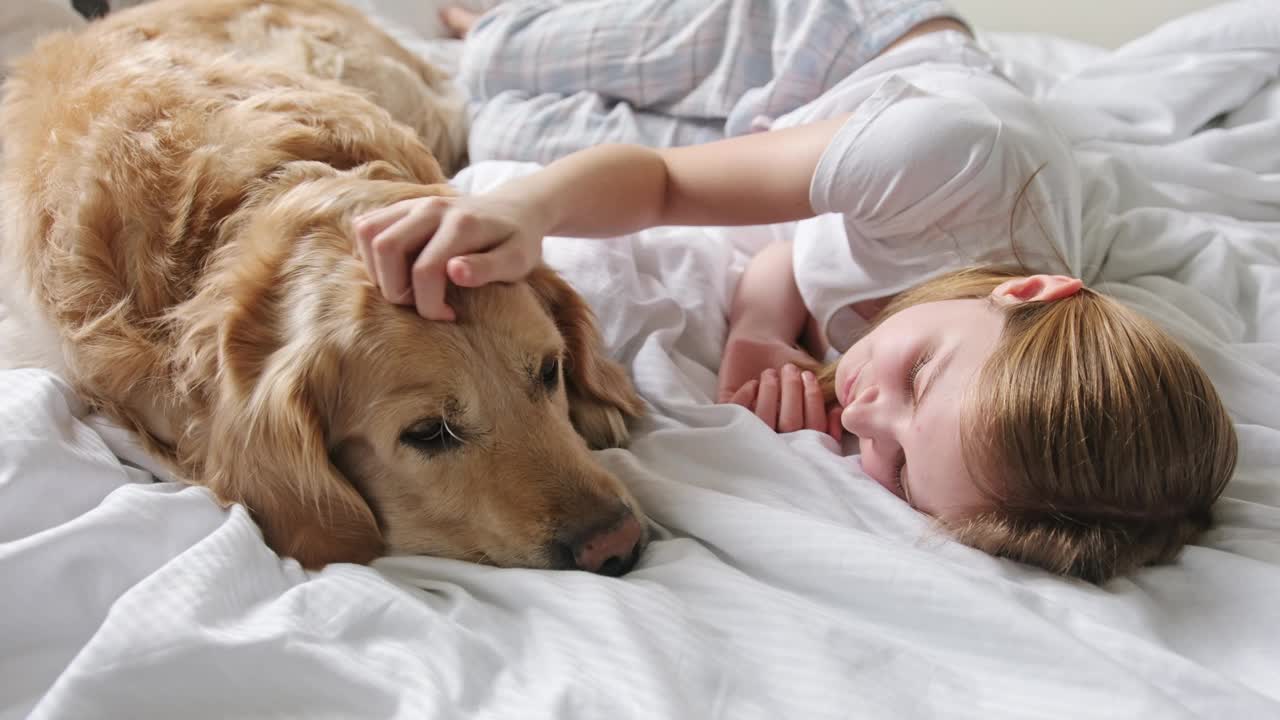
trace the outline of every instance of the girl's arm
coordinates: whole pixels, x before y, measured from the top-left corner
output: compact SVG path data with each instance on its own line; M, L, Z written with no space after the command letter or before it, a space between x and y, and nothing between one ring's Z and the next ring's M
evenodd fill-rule
M792 243L788 241L770 245L753 257L739 282L729 313L729 335L748 335L799 344L811 357L820 360L826 356L830 348L815 318L808 312L795 280L792 255ZM887 303L887 298L858 304L873 309L870 316L874 316Z
M547 212L548 233L576 237L611 237L658 225L753 225L788 221L813 216L809 201L809 186L818 158L844 119L774 132L760 133L702 145L657 149L631 145L598 146L563 158L535 174L514 180L492 192L495 196L513 198L524 196Z
M358 218L355 227L359 249L384 295L391 301L416 305L419 313L430 319L453 319L452 311L443 303L446 280L469 287L521 278L540 260L542 236L611 237L658 225L743 225L782 222L813 216L808 197L810 181L821 154L848 116L841 116L805 126L733 138L705 145L660 149L621 145L598 146L566 157L533 174L509 182L486 194L455 198L435 197L405 201Z
M820 365L816 359L797 344L805 330L809 316L794 279L791 256L791 242L770 244L751 259L739 282L730 308L728 332L718 375L718 401L727 402L752 380L765 379L764 373L791 364L801 369L816 371Z
M801 336L809 316L794 279L790 241L769 245L752 258L740 280L729 313L729 333L745 333L760 338L769 338L792 344Z

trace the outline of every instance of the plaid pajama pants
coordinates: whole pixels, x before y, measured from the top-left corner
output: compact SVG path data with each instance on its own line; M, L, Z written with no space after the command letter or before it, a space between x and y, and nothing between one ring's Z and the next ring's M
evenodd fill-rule
M944 0L516 0L498 5L480 19L465 42L459 77L472 98L470 148L471 161L493 159L547 162L584 147L612 141L665 147L706 142L765 128L770 121L817 98L918 23L938 17L956 17Z

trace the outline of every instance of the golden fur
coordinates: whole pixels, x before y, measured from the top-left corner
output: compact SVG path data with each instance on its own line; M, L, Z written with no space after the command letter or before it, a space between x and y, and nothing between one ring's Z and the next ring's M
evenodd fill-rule
M522 283L454 293L459 323L431 323L382 299L353 253L350 223L356 214L406 198L450 193L437 158L459 163L457 114L444 103L441 78L350 9L332 0L162 0L97 21L78 34L51 35L14 69L0 114L4 143L5 253L21 257L32 294L62 337L71 379L96 408L130 429L180 477L251 509L271 547L313 568L334 561L365 562L384 552L431 554L508 566L565 567L565 539L612 523L626 507L644 521L627 489L595 462L588 448L618 446L628 439L623 417L639 415L643 406L621 368L603 356L589 309L568 285L544 268Z

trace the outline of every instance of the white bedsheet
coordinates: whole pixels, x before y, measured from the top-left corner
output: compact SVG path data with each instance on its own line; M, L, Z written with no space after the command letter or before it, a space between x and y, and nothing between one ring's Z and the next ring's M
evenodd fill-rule
M991 36L987 41L1010 51L1013 75L1051 104L1075 137L1088 178L1088 232L1112 244L1111 257L1093 279L1168 324L1197 349L1239 421L1242 465L1219 507L1220 525L1173 564L1094 587L1001 561L928 534L926 521L861 474L855 460L832 454L815 432L776 436L741 408L710 405L730 283L744 254L779 228L717 232L664 228L613 242L554 240L545 254L593 302L612 350L625 362L653 410L630 449L600 452L600 460L627 481L664 531L632 573L620 580L567 572L501 570L432 558L403 557L309 573L269 552L243 508L221 511L204 490L154 482L115 456L143 462L126 438L89 416L59 380L39 371L0 372L0 717L82 717L725 718L1280 718L1280 142L1280 14L1269 1L1224 5L1110 54L1037 37ZM478 189L527 168L495 164L473 168L458 182ZM1191 134L1210 119L1218 129Z

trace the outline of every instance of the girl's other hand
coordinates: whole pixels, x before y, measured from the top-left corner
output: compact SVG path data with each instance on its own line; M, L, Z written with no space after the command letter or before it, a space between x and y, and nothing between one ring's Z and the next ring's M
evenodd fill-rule
M790 363L802 369L817 371L820 366L816 360L801 348L770 336L744 329L731 329L722 355L719 373L718 402L730 402L740 388L746 383L761 376L765 370L779 368Z
M787 433L805 429L826 433L839 443L843 430L840 421L840 409L837 405L827 409L815 374L809 370L802 370L789 362L779 370L771 368L763 372L760 377L745 384L732 396L731 402L750 409L773 430L780 433Z

